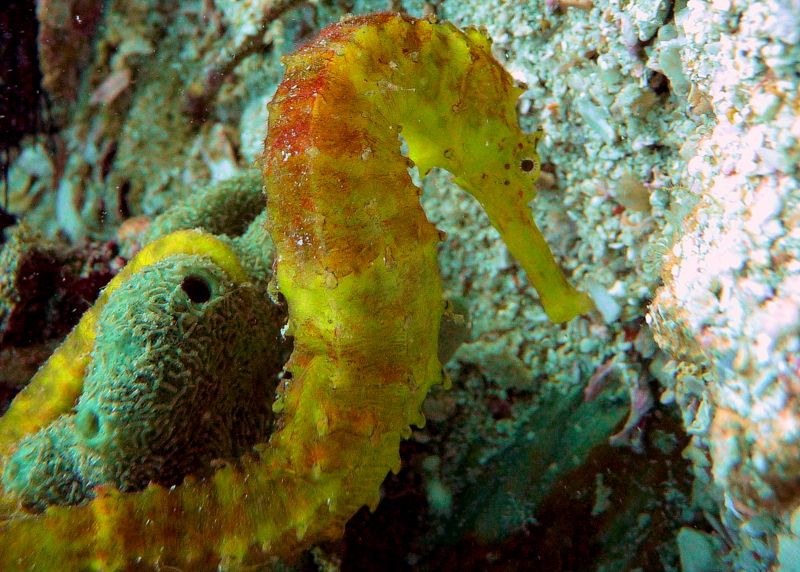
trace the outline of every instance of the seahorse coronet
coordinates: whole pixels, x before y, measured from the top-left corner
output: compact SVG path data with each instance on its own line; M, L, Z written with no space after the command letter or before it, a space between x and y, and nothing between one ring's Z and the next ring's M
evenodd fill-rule
M102 486L95 491L95 498L76 506L50 507L40 516L14 514L0 526L0 562L25 568L122 570L129 566L179 566L182 570L237 569L292 556L311 544L340 536L348 519L363 505L375 509L385 474L400 469L399 443L425 421L420 406L431 385L448 382L437 354L440 321L445 309L436 255L441 233L428 222L407 169L411 160L424 175L434 166L450 170L456 182L477 199L533 283L551 320L564 321L592 308L590 300L568 284L532 220L529 206L540 164L536 148L540 134L520 131L515 104L522 90L491 54L491 42L483 30L460 30L450 23L391 14L346 17L283 61L288 69L271 103L265 151L260 161L267 193L267 225L276 249L271 294L284 296L290 311L286 332L294 337L294 348L273 409L281 414L279 427L266 442L209 476L190 476L174 488L153 484L130 494ZM47 414L31 423L21 423L20 414L37 404L29 391L0 422L0 434L15 444L68 411L81 393L84 366L72 370L58 398L49 398ZM84 360L101 310L93 308L76 331L80 343L65 342L34 387L58 393L62 378L53 372L72 356ZM245 281L248 276L235 254L203 235L180 231L161 240L177 242L201 256L206 249L218 253L214 262ZM165 259L164 252L150 245L133 262ZM408 147L408 157L401 154L400 133ZM125 268L116 285L132 276ZM0 449L0 459L14 448Z

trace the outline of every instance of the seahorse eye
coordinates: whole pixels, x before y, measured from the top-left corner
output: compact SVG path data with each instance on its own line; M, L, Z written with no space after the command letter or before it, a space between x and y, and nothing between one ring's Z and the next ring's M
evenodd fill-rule
M206 278L196 275L188 275L183 280L181 284L181 288L192 302L199 304L201 304L209 301L212 293L211 286Z
M531 159L527 158L520 161L520 167L522 171L526 172L530 172L534 170L536 166L536 162Z

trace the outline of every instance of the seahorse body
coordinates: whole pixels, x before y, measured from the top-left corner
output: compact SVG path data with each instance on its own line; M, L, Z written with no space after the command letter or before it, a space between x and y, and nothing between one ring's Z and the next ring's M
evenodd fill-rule
M204 479L188 478L183 485L169 489L154 484L137 494L98 489L96 499L76 507L49 507L44 515L10 520L0 532L0 564L24 570L141 569L176 566L183 570L238 569L244 564L291 556L312 543L339 536L347 520L361 505L376 506L379 487L388 470L399 470L399 440L410 434L410 425L425 423L419 407L430 386L445 379L436 354L436 339L444 306L436 261L437 232L422 211L406 168L414 162L423 174L436 165L449 169L461 186L476 196L534 283L551 318L561 322L591 308L588 298L569 287L532 221L527 205L539 167L535 135L520 132L514 108L520 90L490 53L490 41L478 31L395 15L380 14L342 20L287 60L286 76L270 106L269 130L262 161L268 197L269 228L276 246L275 289L289 301L288 333L294 336L295 349L286 367L289 376L274 409L282 415L282 427L252 454ZM400 153L400 129L409 149L407 159Z

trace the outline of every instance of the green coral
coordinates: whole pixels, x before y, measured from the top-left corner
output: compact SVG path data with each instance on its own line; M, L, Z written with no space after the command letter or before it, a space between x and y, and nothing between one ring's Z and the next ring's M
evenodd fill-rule
M25 220L6 230L9 238L0 249L0 327L0 346L7 345L21 347L46 338L47 331L40 325L47 322L48 300L56 290L59 277L59 264L55 255L55 249L44 241L41 235L25 222ZM5 376L0 372L0 380Z
M149 243L178 230L200 228L220 236L236 253L254 284L258 285L265 292L272 273L271 267L274 255L274 247L266 227L262 174L257 168L243 171L224 181L196 189L187 199L169 208L153 220L143 237L143 243Z
M247 230L248 226L265 207L265 198L263 192L262 173L256 169L243 171L226 180L194 190L187 199L171 207L155 218L145 235L145 242L150 242L177 230L195 228L202 228L208 232L230 236L239 236Z
M151 480L166 485L179 484L188 473L199 474L217 459L233 460L268 435L272 418L271 406L280 368L286 357L279 330L282 320L277 309L256 285L233 283L221 269L203 257L176 254L143 269L118 287L100 314L97 336L82 394L72 414L63 416L37 433L26 437L10 460L2 478L4 486L28 506L41 509L49 505L75 503L93 495L92 487L109 484L123 491L142 490Z

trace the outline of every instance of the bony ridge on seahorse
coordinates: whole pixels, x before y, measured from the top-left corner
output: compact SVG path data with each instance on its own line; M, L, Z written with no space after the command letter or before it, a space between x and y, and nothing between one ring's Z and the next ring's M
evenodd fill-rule
M267 195L268 227L276 248L273 290L286 298L289 310L288 334L294 336L294 349L274 409L281 417L280 428L252 453L204 478L188 477L182 485L170 488L153 484L134 494L99 486L93 500L76 506L50 506L43 515L13 515L0 528L0 565L39 570L155 568L167 565L187 570L238 569L241 565L291 557L309 544L340 536L345 522L364 504L374 509L386 471L399 469L399 442L410 434L410 425L425 423L419 408L429 387L446 380L437 356L437 335L444 305L436 259L439 234L425 217L406 168L413 162L423 175L436 165L451 171L457 183L476 196L537 289L550 319L562 322L592 308L590 299L567 284L532 220L528 206L539 167L536 145L539 135L520 132L514 107L521 90L490 53L490 41L480 31L397 15L379 14L344 19L286 60L286 75L272 103L262 164ZM81 388L76 379L49 415L15 429L21 411L32 412L38 396L29 394L15 402L0 427L16 441L70 410ZM60 395L59 380L39 382L44 393ZM400 129L409 149L408 159L400 153Z

